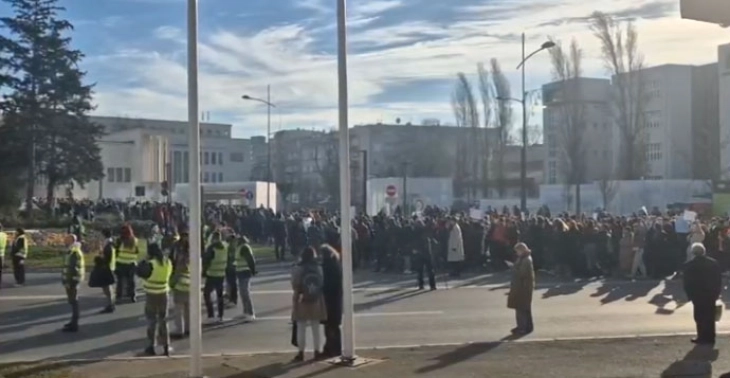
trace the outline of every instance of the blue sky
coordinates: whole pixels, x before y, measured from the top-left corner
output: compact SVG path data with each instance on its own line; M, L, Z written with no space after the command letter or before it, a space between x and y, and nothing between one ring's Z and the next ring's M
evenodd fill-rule
M348 1L351 123L393 122L397 118L419 124L424 118L438 118L444 123L454 123L449 100L457 72L475 73L477 64L497 57L510 77L515 94L520 80L514 68L519 61L520 48L519 35L524 31L528 36L528 51L537 47L550 35L566 42L575 37L585 51L585 76L605 76L595 38L581 19L596 9L638 19L641 47L649 64L676 63L703 63L716 60L716 46L730 39L730 34L722 28L678 18L678 0L605 0L595 4L581 0L352 0ZM265 133L266 108L240 99L240 95L265 96L267 83L272 85L272 100L280 107L273 117L274 128L330 128L337 124L337 108L335 0L200 0L200 109L210 112L211 121L234 124L234 136L246 137ZM97 114L186 120L186 89L185 0L59 0L67 10L63 15L75 24L74 45L87 55L82 66L96 84ZM551 79L548 54L540 54L528 63L527 88L534 89ZM539 108L529 111L534 122L540 122ZM0 14L7 14L9 7L0 2Z

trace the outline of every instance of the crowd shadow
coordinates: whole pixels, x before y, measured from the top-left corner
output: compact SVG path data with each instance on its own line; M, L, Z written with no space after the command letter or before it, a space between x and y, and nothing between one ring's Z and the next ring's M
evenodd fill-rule
M10 354L22 352L40 347L44 348L57 347L69 344L103 338L119 332L137 328L144 325L144 320L140 319L140 315L136 315L123 318L110 319L103 322L84 324L82 322L79 332L71 334L61 332L60 327L56 330L23 338L22 340L12 340L0 342L0 350L5 354ZM109 345L104 347L97 343L97 345L90 346L90 350L74 354L65 354L53 357L69 359L72 358L95 358L108 357L106 351L116 345ZM64 351L60 347L58 351ZM119 349L123 352L127 351Z
M356 303L354 307L355 312L359 311L368 310L377 307L382 306L399 301L429 293L429 291L425 290L420 290L415 289L407 291L401 291L394 294L390 295L367 302Z
M657 307L655 313L659 315L670 315L688 303L686 295L680 285L673 284L669 281L666 281L662 292L655 295L649 300L649 303ZM676 303L675 309L668 308L671 303Z
M600 303L603 305L609 304L622 299L629 301L633 301L646 296L662 282L653 280L651 281L639 281L630 283L622 282L616 282L604 281L600 287L595 292L591 294L591 297L600 298Z
M695 345L682 359L672 362L661 374L662 378L680 377L684 376L696 378L712 378L712 362L716 361L719 355L719 351L712 346L706 345Z
M570 282L558 283L553 286L549 287L542 295L542 299L547 299L558 296L565 296L574 294L579 292L583 290L587 285L597 281L594 279L582 279Z
M520 339L523 336L515 335L508 335L495 342L469 344L462 346L433 358L433 363L429 365L418 368L415 372L417 374L429 374L442 369L447 368L450 366L462 363L495 349L504 343Z

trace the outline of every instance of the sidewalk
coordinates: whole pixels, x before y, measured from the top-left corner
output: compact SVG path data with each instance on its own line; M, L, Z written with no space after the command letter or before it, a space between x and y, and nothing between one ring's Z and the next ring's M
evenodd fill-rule
M210 357L205 359L205 373L212 378L338 378L342 377L373 378L437 377L446 378L488 377L493 378L574 378L685 377L701 378L718 377L730 372L730 341L723 335L715 348L693 346L686 337L674 337L534 342L513 342L379 350L359 350L361 356L378 360L357 369L340 368L324 362L296 364L289 364L292 354ZM46 365L0 365L0 378L168 378L187 377L188 360L183 357L116 361L59 363Z

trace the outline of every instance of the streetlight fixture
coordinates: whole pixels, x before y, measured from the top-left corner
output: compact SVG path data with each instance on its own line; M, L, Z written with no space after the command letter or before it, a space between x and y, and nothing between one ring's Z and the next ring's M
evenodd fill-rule
M527 133L527 92L525 88L525 64L531 57L544 50L550 49L556 45L554 41L546 41L537 50L526 56L526 40L525 33L522 33L522 59L516 69L521 69L522 98L521 100L515 99L509 99L521 103L522 107L522 120L523 124L522 133L521 164L520 176L521 186L521 194L520 199L522 212L527 212L527 146L528 142Z
M266 176L267 184L267 200L266 198L267 209L270 209L270 201L271 169L271 143L270 139L271 133L271 108L276 108L275 104L271 103L271 88L269 84L267 87L267 100L262 99L254 97L248 95L244 95L241 97L243 100L259 102L267 105L267 132L266 136L267 148L267 172Z

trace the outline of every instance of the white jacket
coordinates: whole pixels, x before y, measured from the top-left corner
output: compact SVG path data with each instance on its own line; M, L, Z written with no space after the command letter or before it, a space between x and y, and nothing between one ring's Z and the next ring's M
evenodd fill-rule
M448 242L448 249L447 262L457 262L464 261L465 258L462 233L460 228L458 224L455 224L451 230L450 230Z

